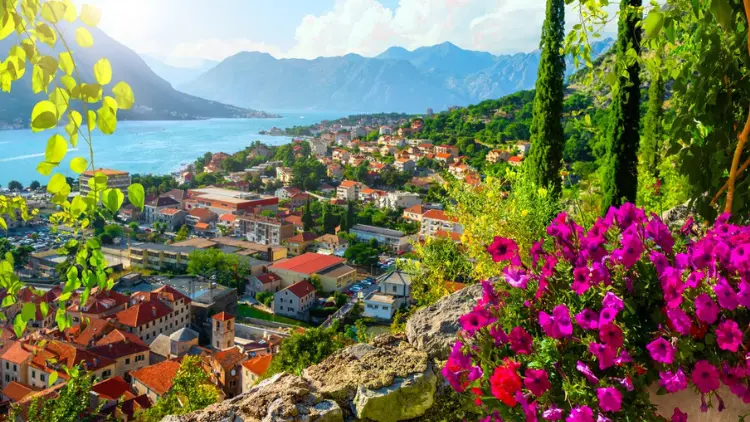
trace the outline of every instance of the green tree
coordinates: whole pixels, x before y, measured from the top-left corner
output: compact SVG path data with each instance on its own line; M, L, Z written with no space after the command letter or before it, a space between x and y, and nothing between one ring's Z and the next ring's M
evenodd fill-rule
M445 282L457 281L462 282L468 279L472 271L472 266L467 256L456 242L448 238L440 238L426 237L424 244L414 244L414 253L418 258L418 260L403 261L398 264L401 269L412 275L412 295L419 305L428 305L433 303L449 293Z
M607 133L606 160L604 171L601 212L605 213L612 206L618 206L625 202L636 202L638 179L637 170L638 162L640 107L640 65L638 61L641 49L641 0L623 0L620 4L620 13L618 27L618 38L616 44L616 68L617 82L613 89L613 98L610 110L610 120Z
M309 282L312 284L316 291L322 291L322 286L320 276L317 274L312 274L309 279Z
M183 241L187 239L189 235L189 230L187 226L188 225L182 225L176 234L175 241L179 242Z
M8 189L12 191L22 191L24 188L22 184L18 181L14 180L11 180L8 184Z
M663 122L662 122L664 111L663 107L665 92L665 83L660 72L657 71L652 74L651 82L648 93L648 110L644 120L644 131L639 151L640 155L641 172L654 177L658 177L658 168L662 157L663 131Z
M22 410L16 405L12 406L10 420L17 420L21 419L29 421L72 422L84 422L101 420L100 410L103 402L95 409L90 408L89 396L94 382L93 375L77 367L73 367L66 370L69 377L64 386L60 388L58 396L47 399L34 399L29 406L25 418L21 418Z
M335 352L345 347L349 342L346 338L338 333L338 327L336 323L329 328L315 328L307 329L302 332L293 331L291 336L282 341L279 352L274 356L271 364L264 377L267 378L277 373L284 372L295 374L300 374L305 368L318 363Z
M357 224L356 222L355 215L354 202L352 201L348 201L347 206L347 210L346 214L347 218L347 231Z
M163 235L166 231L167 229L167 225L165 222L161 221L157 221L153 223L152 227L159 235Z
M40 188L40 182L36 180L35 180L31 182L30 187L31 190L36 190Z
M309 197L302 215L303 230L306 232L312 231L314 225L314 221L310 205L310 200Z
M349 261L359 265L367 267L377 262L379 254L379 250L377 248L373 247L367 243L357 243L347 248L343 256Z
M272 307L273 305L274 298L274 294L270 292L261 292L257 293L255 298L261 303L268 307Z
M564 39L564 18L565 0L547 0L546 18L543 26L541 46L542 51L536 87L536 94L533 105L533 119L531 127L531 140L532 144L528 159L525 167L537 185L543 187L552 186L554 191L558 192L560 188L560 171L564 141L562 121L564 90L565 61L562 51Z
M242 260L238 255L225 253L217 249L206 249L202 250L195 250L189 254L187 270L188 274L196 276L201 276L215 281L220 284L231 287L236 287L241 294L244 290L246 280L249 270L246 261Z
M220 396L217 388L212 382L201 361L199 356L185 356L182 360L180 367L173 380L171 389L164 395L150 408L139 415L140 420L151 422L157 422L169 415L182 415L202 409L218 401Z

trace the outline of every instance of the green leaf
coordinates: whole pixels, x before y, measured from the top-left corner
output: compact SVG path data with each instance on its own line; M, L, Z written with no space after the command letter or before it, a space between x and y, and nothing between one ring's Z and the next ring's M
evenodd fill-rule
M105 207L113 213L117 212L120 208L124 200L124 195L120 189L114 188L116 189L109 188L104 191L102 197L102 202Z
M13 14L9 13L5 13L0 19L0 40L4 39L9 35L14 32L15 28L14 17L13 19Z
M55 134L49 138L45 152L45 161L52 163L60 163L65 156L67 152L67 143L63 137L59 134Z
M710 8L712 13L718 22L725 30L729 31L734 29L732 24L733 20L733 13L732 9L727 0L711 0L711 4Z
M99 84L84 84L86 83L80 85L80 95L82 100L91 103L96 103L102 100L102 86Z
M139 183L133 183L128 188L128 196L129 200L133 206L137 208L141 211L143 211L145 203L145 192L143 186Z
M648 15L643 24L647 39L655 39L659 34L662 28L664 21L664 14L658 11L652 10Z
M76 28L76 41L78 45L84 48L88 48L93 46L93 38L91 34L87 29L83 27Z
M20 313L16 315L16 316L13 323L13 328L15 333L18 338L22 338L27 324L27 323L28 322L23 320Z
M49 98L52 103L57 107L57 116L63 116L68 107L70 101L70 97L69 93L65 90L59 87L55 87Z
M36 307L34 303L28 302L23 305L21 313L23 320L28 321L32 320L35 318L36 312Z
M116 129L117 121L116 115L116 111L112 110L109 106L103 105L97 112L98 117L97 120L97 126L103 134L109 135L113 134Z
M76 89L77 84L74 78L71 78L73 77L66 75L64 75L60 77L60 81L67 90L72 94L72 93L75 87Z
M63 0L63 2L66 6L65 14L63 18L67 21L72 23L73 21L74 23L77 18L77 13L75 5L69 0Z
M84 172L88 166L88 162L85 158L81 157L76 157L72 159L70 163L70 167L75 173L80 174Z
M65 4L59 1L46 1L42 6L42 17L46 20L52 23L56 23L63 19L65 14L66 8Z
M51 47L54 47L57 40L57 36L55 32L47 24L43 23L39 23L36 27L36 34L39 38L39 40Z
M48 386L52 386L57 380L59 375L57 371L54 371L50 374L48 382Z
M96 122L97 118L96 113L92 110L88 110L87 117L87 123L88 129L89 131L93 131L96 126Z
M45 302L40 302L39 306L43 317L45 317L48 315L49 307L47 303Z
M119 108L127 110L131 108L135 101L133 92L131 88L127 83L123 82L117 83L112 90L115 96L115 98L119 106Z
M57 164L45 162L42 162L37 165L36 171L45 176L49 176L54 168L58 165Z
M37 103L34 107L31 117L31 125L32 131L37 132L52 128L56 126L58 120L57 109L55 105L50 101L44 100Z
M100 85L106 85L110 83L112 78L112 71L110 63L108 59L102 57L94 66L94 74L97 81Z
M81 20L87 25L92 27L96 27L99 23L101 19L101 10L95 6L84 4L81 11Z
M32 93L36 94L46 89L48 85L48 79L45 74L45 73L41 67L35 64L32 71Z
M71 145L75 148L77 145L78 132L82 122L82 117L80 113L76 110L72 110L69 114L69 120L65 127L66 132L71 138Z
M76 218L86 210L87 206L86 202L83 197L79 196L74 197L71 203L70 210L71 214Z
M75 65L72 57L69 52L63 52L58 55L58 59L59 67L66 75L72 75L75 69Z
M119 107L115 99L109 96L105 96L103 99L103 106L106 106L110 108L113 112L117 111Z
M0 228L1 228L6 231L8 230L7 224L4 218L0 217Z
M59 192L64 189L64 188L67 183L65 178L66 177L59 173L55 173L57 174L53 175L48 183L47 188L48 192L54 194Z

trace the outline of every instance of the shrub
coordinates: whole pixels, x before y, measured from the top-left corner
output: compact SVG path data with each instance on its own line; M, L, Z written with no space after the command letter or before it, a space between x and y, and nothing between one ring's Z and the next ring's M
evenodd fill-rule
M500 280L483 282L484 293L474 310L460 318L462 329L442 373L457 391L471 391L486 412L511 420L536 420L540 414L545 420L590 421L630 420L661 420L649 398L648 387L657 382L663 393L674 393L691 387L701 394L704 406L724 407L717 391L722 383L748 404L750 397L747 345L744 338L750 319L750 226L730 225L728 215L721 216L712 228L697 234L690 219L675 237L656 215L646 216L645 212L628 203L617 209L612 209L587 231L562 213L548 225L546 238L532 245L526 259L522 259L516 241L498 236L487 249L493 260L505 267ZM673 420L683 420L681 410L676 408Z
M270 292L258 292L260 293L256 294L256 299L261 303L268 307L272 307L274 298L274 294Z

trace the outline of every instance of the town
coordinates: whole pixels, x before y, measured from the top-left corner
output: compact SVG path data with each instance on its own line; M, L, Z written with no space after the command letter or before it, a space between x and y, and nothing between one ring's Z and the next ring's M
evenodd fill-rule
M414 303L407 263L418 260L411 247L430 238L443 238L460 245L463 226L444 211L443 185L454 179L477 185L481 177L454 145L441 145L420 137L424 120L396 115L393 119L363 120L348 127L337 123L317 126L313 134L277 148L255 142L239 154L207 153L185 169L171 176L132 175L114 168L83 172L71 197L88 194L92 177L107 175L108 186L125 190L133 182L143 183L148 195L142 212L129 203L110 221L95 229L109 268L117 276L112 290L94 290L85 298L65 280L70 261L64 246L73 236L61 230L51 234L45 220L53 208L45 194L24 192L31 206L41 211L28 221L11 219L5 248L19 255L16 271L28 285L13 305L2 310L6 321L13 321L27 303L52 303L63 294L70 299L66 311L75 325L60 332L56 327L53 309L37 313L19 339L9 323L4 329L0 365L4 406L28 406L36 399L53 397L66 381L59 365L83 365L98 381L91 388L103 408L114 408L122 397L121 417L128 419L157 402L171 387L184 356L197 356L224 399L247 392L267 371L282 342L291 335L310 328L346 324L356 330L386 332L394 317ZM486 162L520 165L530 145L521 141L488 152Z

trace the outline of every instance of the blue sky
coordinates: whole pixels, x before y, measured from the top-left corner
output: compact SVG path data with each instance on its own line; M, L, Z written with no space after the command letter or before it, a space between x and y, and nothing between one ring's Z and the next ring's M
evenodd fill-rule
M101 7L103 12L101 28L116 39L139 52L159 57L172 64L187 66L201 59L220 60L241 51L265 51L277 57L311 58L355 53L372 57L395 44L410 49L449 41L463 48L500 53L528 52L537 47L544 15L545 0L213 0L86 0ZM571 17L569 26L575 23Z

